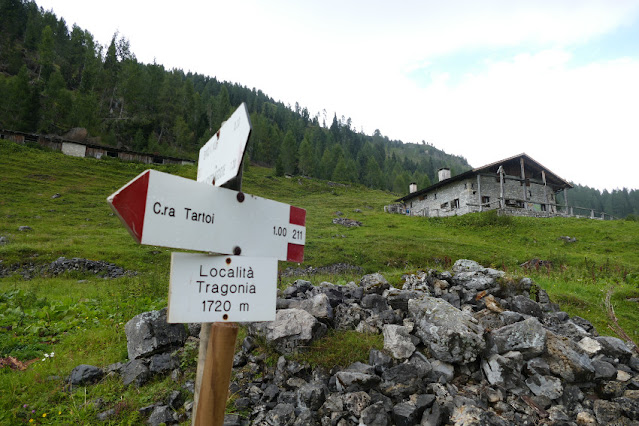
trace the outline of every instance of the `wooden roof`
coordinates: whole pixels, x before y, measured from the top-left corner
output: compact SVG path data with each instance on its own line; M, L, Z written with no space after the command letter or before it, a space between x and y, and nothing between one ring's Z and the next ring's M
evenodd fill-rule
M485 173L490 174L497 174L500 166L504 167L505 175L521 177L521 169L520 162L523 157L524 162L525 176L528 179L542 180L542 172L544 170L547 184L554 192L567 188L572 188L573 185L549 170L538 162L526 154L522 153L481 167L475 168L434 184L429 187L416 191L394 201L406 201L432 191L448 184L473 177L479 174Z

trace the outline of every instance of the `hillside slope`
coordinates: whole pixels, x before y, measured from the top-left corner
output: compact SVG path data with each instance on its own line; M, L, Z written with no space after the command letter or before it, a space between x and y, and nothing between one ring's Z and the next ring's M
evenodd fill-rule
M33 363L23 373L6 367L0 370L0 390L4 395L0 407L0 421L9 424L28 415L24 403L36 410L42 422L92 422L97 408L83 403L85 399L124 397L122 419L132 419L137 408L179 386L168 379L153 383L141 393L110 380L89 389L87 398L81 389L65 393L63 380L77 364L107 365L127 359L123 324L138 313L166 306L170 249L137 245L107 206L106 197L144 170L146 165L109 160L75 158L37 148L0 140L0 356ZM634 339L639 331L639 316L636 299L639 295L639 223L628 221L603 221L580 219L501 218L488 213L451 218L421 218L384 214L382 207L396 197L391 193L316 179L275 177L272 169L252 166L245 173L243 191L307 209L307 237L304 263L300 265L280 263L280 269L318 267L343 263L363 268L359 273L304 275L300 272L280 278L284 287L300 276L317 285L324 280L339 284L358 279L364 273L380 271L392 284L399 285L403 274L429 268L446 269L458 258L473 259L486 266L502 269L515 276L529 275L572 315L579 315L591 321L601 333L612 333L603 300L608 290L621 327ZM59 274L47 267L59 257L84 259L111 263L133 272L116 279L106 279L95 273L80 270ZM195 166L153 166L159 170L195 179ZM551 266L526 271L518 265L535 257L551 262ZM348 228L332 223L339 210L345 218L360 220L363 226ZM566 243L560 236L576 237L576 243ZM184 365L193 365L193 358L184 357ZM29 226L31 230L19 231L20 226Z

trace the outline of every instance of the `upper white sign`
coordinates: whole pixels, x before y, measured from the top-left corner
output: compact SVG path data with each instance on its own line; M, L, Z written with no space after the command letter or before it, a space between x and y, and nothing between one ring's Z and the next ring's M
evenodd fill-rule
M199 154L197 180L199 182L220 186L232 179L238 174L251 129L250 117L246 106L243 102L232 115L200 150Z

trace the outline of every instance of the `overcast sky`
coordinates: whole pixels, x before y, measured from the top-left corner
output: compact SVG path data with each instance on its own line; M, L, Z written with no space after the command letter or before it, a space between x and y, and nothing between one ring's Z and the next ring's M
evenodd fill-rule
M389 138L412 142L426 141L449 153L464 156L474 168L524 152L564 179L600 189L639 188L639 0L430 1L327 0L315 1L267 0L190 0L166 2L154 0L102 1L70 0L35 0L46 10L52 10L71 27L75 23L93 34L99 43L107 46L116 30L127 39L138 60L208 75L264 91L268 95L287 104L306 106L312 115L326 108L329 124L334 114L351 118L354 126L370 135L376 128Z

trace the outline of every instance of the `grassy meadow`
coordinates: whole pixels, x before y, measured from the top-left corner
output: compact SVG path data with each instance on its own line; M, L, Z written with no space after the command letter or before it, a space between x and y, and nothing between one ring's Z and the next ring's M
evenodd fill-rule
M197 348L186 352L182 358L185 375L178 384L169 378L157 379L143 388L123 387L119 378L106 377L98 385L69 389L64 381L74 367L82 363L103 366L127 359L124 324L137 313L166 306L171 249L137 245L108 206L105 198L150 166L111 159L71 158L60 153L0 140L0 237L7 239L0 247L0 269L45 265L61 257L77 257L113 263L138 274L115 279L74 272L54 277L39 275L28 279L17 273L0 279L0 366L0 424L28 424L93 423L98 412L114 407L117 413L107 424L136 424L141 422L137 409L163 398L193 376ZM465 258L505 271L514 279L530 275L566 312L591 320L601 334L616 335L604 302L608 293L620 326L635 342L639 341L639 222L557 218L549 219L499 217L490 212L450 218L421 218L384 214L383 207L399 195L352 185L337 185L315 179L275 177L272 170L253 166L244 172L243 191L307 209L307 232L304 267L346 263L362 267L365 273L382 272L393 285L401 286L403 274L429 268L448 270L456 259ZM308 361L318 365L346 364L367 358L368 348L382 345L379 335L360 339L351 333L332 333L317 344L318 350L306 355ZM196 166L152 166L158 170L195 179ZM326 280L340 285L360 277L351 275L301 277L318 284ZM352 229L332 224L337 211L362 222L364 226ZM518 265L533 258L551 261L553 267L526 271ZM285 287L298 277L285 277L280 286ZM576 237L577 243L566 243L560 236ZM297 264L280 262L280 270ZM18 231L19 226L30 226L30 231Z

